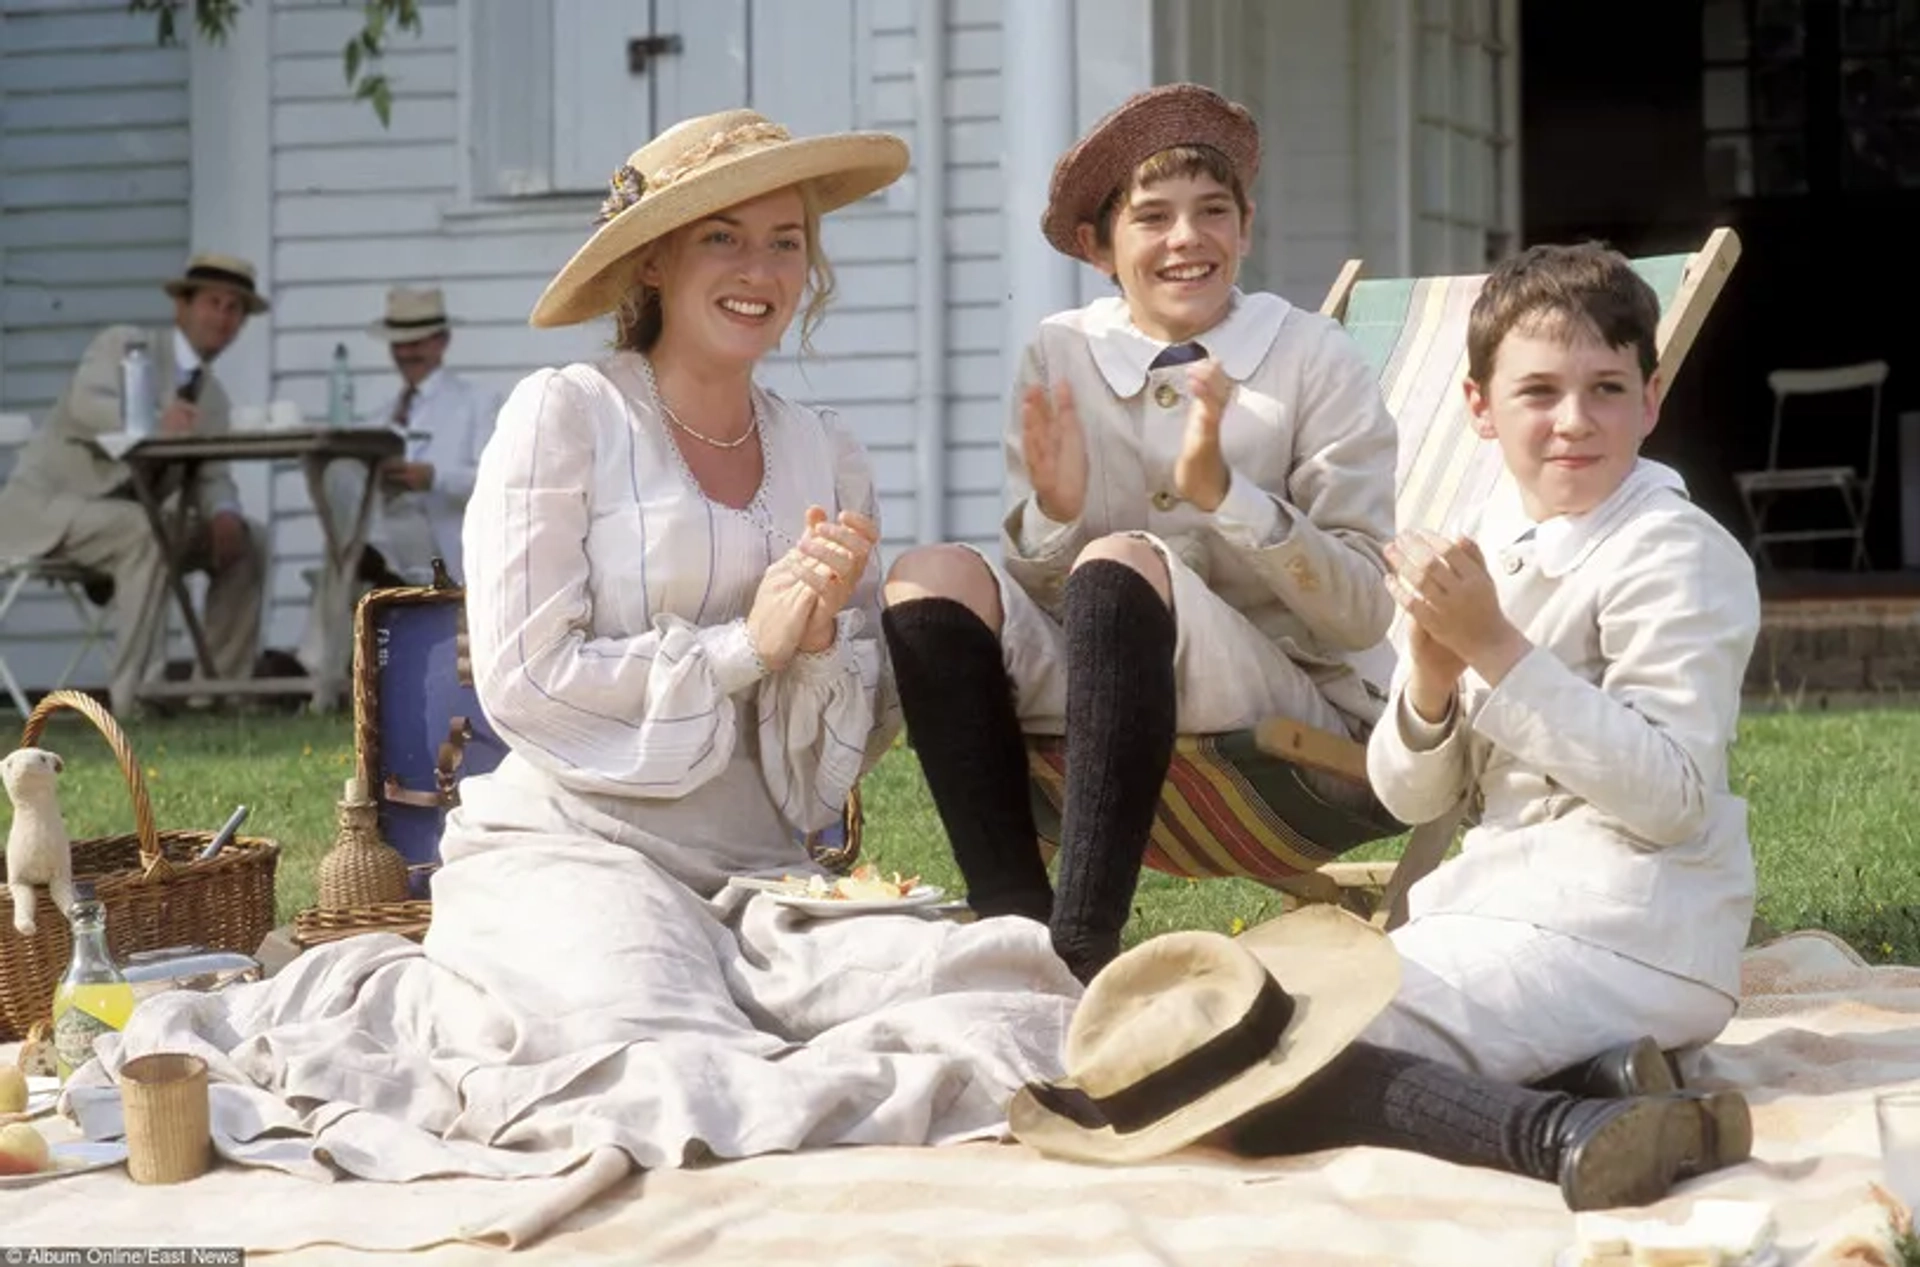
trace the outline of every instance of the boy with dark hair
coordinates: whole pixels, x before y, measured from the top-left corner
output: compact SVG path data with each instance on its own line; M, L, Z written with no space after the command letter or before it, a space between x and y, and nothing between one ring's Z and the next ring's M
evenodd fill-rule
M1179 83L1136 95L1099 124L1058 163L1042 228L1051 245L1114 278L1120 294L1046 319L1020 362L1016 408L1008 430L1004 570L966 546L929 546L903 555L888 577L885 627L910 731L976 912L1049 921L1056 950L1084 981L1117 954L1177 734L1231 732L1278 714L1361 739L1378 714L1386 683L1368 681L1354 662L1381 646L1391 617L1383 550L1393 531L1396 434L1369 367L1338 322L1234 285L1249 245L1260 138L1250 114L1205 88ZM1041 860L1030 802L1023 733L1067 736L1066 785L1056 894Z
M1406 648L1386 714L1369 741L1369 772L1382 803L1405 822L1430 821L1469 795L1480 809L1459 853L1411 889L1409 922L1393 934L1406 967L1399 998L1366 1037L1503 1080L1557 1075L1556 1085L1636 1091L1673 1087L1662 1051L1708 1043L1732 1016L1739 992L1739 960L1753 914L1754 878L1744 802L1728 790L1727 761L1760 612L1754 570L1741 544L1689 500L1680 475L1638 455L1659 414L1658 298L1622 255L1591 244L1534 247L1495 268L1470 315L1466 401L1476 431L1499 445L1510 477L1467 539L1407 532L1390 548L1390 592L1409 617Z

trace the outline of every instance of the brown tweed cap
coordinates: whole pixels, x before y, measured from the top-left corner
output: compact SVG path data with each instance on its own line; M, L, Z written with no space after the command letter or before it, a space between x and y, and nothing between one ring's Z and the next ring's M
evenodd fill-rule
M1183 145L1206 145L1225 153L1246 189L1252 188L1261 161L1258 127L1250 112L1212 90L1196 84L1178 83L1153 88L1132 96L1098 122L1054 167L1047 208L1040 227L1053 248L1073 258L1083 258L1076 237L1077 225L1093 222L1103 202L1128 181L1141 162L1161 151Z

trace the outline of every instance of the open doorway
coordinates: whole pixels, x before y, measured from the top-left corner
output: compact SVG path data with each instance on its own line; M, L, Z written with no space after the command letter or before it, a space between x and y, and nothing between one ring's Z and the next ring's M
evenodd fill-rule
M1698 501L1745 541L1752 533L1732 473L1765 466L1773 403L1766 376L1774 369L1822 367L1879 359L1889 364L1866 541L1875 572L1920 569L1920 486L1903 491L1900 414L1920 411L1920 328L1904 313L1920 279L1920 194L1920 0L1617 0L1604 8L1524 0L1521 13L1521 221L1527 242L1601 238L1633 254L1662 253L1697 246L1715 224L1731 225L1743 239L1743 256L1680 377L1647 453L1682 468ZM1816 584L1812 572L1857 593L1877 588L1920 589L1920 574L1838 577L1850 564L1848 544L1833 542L1780 548L1768 592ZM1867 462L1866 402L1838 398L1783 450L1783 463ZM1799 513L1813 527L1824 508L1809 499ZM1910 461L1920 436L1906 437Z

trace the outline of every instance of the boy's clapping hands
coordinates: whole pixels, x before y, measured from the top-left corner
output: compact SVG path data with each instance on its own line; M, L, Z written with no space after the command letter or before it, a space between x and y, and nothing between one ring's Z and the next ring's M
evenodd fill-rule
M1411 620L1408 648L1412 663L1408 689L1409 701L1423 718L1438 720L1444 715L1460 674L1470 666L1491 685L1497 683L1531 648L1531 643L1503 612L1491 573L1477 544L1468 538L1450 540L1418 528L1401 534L1387 548L1389 592Z

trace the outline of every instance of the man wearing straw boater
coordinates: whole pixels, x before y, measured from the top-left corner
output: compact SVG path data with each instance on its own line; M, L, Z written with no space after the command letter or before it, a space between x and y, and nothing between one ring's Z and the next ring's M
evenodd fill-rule
M379 492L369 526L361 577L391 584L426 584L432 580L432 560L441 559L453 580L464 582L461 527L483 448L491 434L501 397L445 367L453 327L441 288L390 288L382 317L368 327L368 335L388 345L401 388L368 422L390 426L406 438L406 454L383 465L378 472ZM323 572L302 641L300 659L309 670L336 677L344 675L351 639L350 605L332 598L340 579ZM365 469L357 463L331 463L325 479L329 513L340 533L350 527L364 490ZM321 613L342 613L331 629Z
M256 288L254 266L236 257L209 253L194 255L182 275L163 285L173 302L173 322L154 329L119 324L102 331L89 345L70 383L21 455L0 498L0 556L55 556L112 577L115 612L115 648L110 673L110 701L117 714L133 713L164 622L164 572L159 545L133 492L129 467L88 442L123 429L122 359L131 344L143 342L151 367L152 413L159 436L218 434L230 429L230 398L211 368L253 315L268 311L268 301ZM186 570L206 572L205 627L216 673L225 680L251 677L258 641L267 554L264 528L243 516L240 499L225 462L202 464L191 488L163 487L166 499L187 498L194 511L186 540Z

